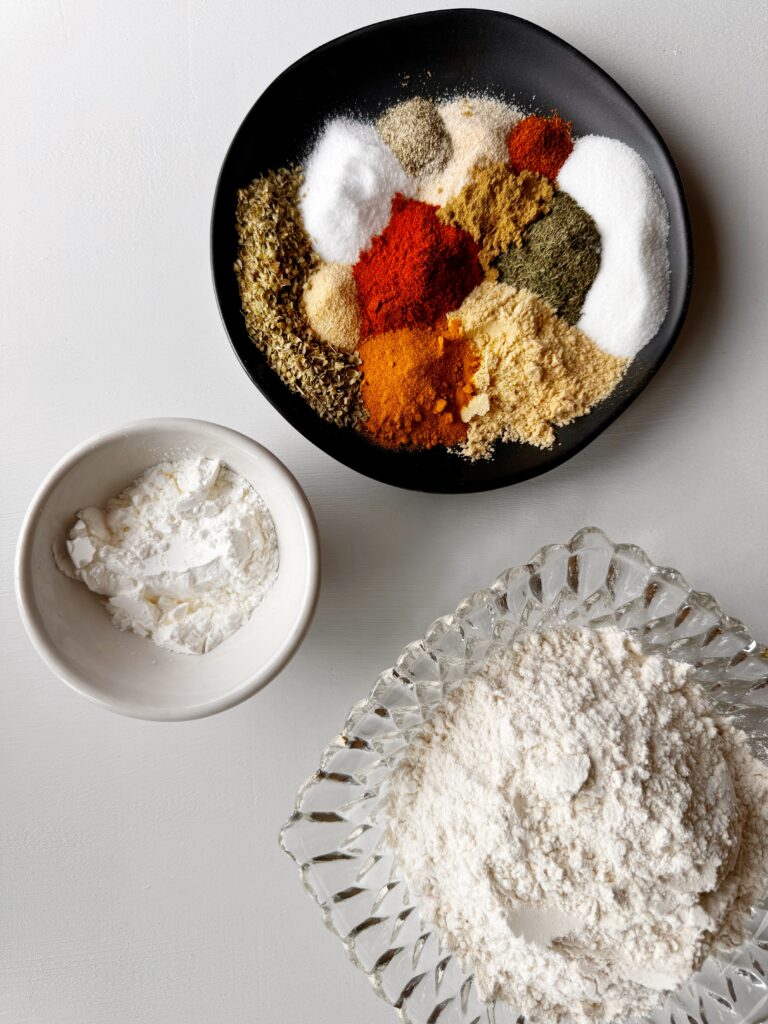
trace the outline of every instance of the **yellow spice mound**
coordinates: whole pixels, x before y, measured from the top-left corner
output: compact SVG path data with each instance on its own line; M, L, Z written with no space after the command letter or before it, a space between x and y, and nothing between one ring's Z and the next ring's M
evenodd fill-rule
M513 245L520 247L523 243L525 229L540 217L548 213L554 192L553 186L545 177L525 170L516 175L505 162L474 168L469 181L459 193L438 210L437 215L442 221L467 231L480 246L479 260L486 275L494 279L497 275L491 264L494 259Z
M462 453L474 460L491 457L495 441L523 441L542 448L552 447L555 441L554 427L563 426L587 412L613 390L625 372L629 361L605 353L586 335L557 316L550 306L532 292L487 280L474 290L450 319L457 318L480 352L482 362L474 380L477 391L488 395L489 412L470 421L466 440L461 448Z

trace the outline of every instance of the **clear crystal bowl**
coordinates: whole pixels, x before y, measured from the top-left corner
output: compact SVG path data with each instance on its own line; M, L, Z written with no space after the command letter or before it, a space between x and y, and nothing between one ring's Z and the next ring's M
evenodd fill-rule
M563 626L616 626L630 632L645 650L690 664L715 703L749 735L755 754L768 762L768 650L753 640L742 623L726 615L710 595L692 590L678 571L655 566L637 546L612 543L599 529L583 529L566 544L545 546L526 564L506 571L488 588L465 598L454 612L435 621L424 638L407 646L393 667L380 676L368 697L353 707L339 736L325 749L318 769L299 791L294 812L281 831L281 846L298 864L303 884L320 906L327 926L339 936L351 960L368 975L376 991L410 1024L516 1024L520 1012L504 1002L484 1003L478 996L472 973L444 946L434 926L422 917L385 838L384 808L388 780L404 750L445 697L476 670L496 645L506 646L530 631ZM647 1020L660 1024L757 1024L768 1020L768 901L754 907L749 922L749 939L733 957L708 959L699 974L670 996Z

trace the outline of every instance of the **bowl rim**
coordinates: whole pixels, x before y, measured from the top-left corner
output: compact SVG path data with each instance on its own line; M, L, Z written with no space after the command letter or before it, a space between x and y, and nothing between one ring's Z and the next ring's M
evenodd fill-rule
M14 586L17 605L26 632L36 651L51 672L76 692L102 707L124 716L153 721L186 721L210 716L235 706L261 690L283 670L303 642L313 619L319 594L320 576L320 549L318 529L312 508L303 490L291 472L269 449L241 432L210 421L180 417L154 417L131 421L95 434L74 447L57 462L42 480L29 503L19 531L14 560ZM226 441L244 448L253 456L267 464L288 490L299 514L308 552L308 576L297 619L278 651L230 693L184 707L170 708L147 705L142 702L109 697L66 663L44 629L33 595L33 570L31 554L38 519L42 508L54 489L83 457L115 440L156 432L161 430L180 430L197 437Z
M246 376L273 408L297 431L320 450L344 466L370 479L403 489L434 493L482 493L522 483L556 469L582 451L613 425L650 384L675 347L687 318L692 294L694 267L693 233L685 188L678 166L664 137L648 114L616 78L575 45L535 21L507 11L462 6L419 11L367 23L325 41L302 54L279 72L259 93L241 119L227 146L216 177L209 221L208 250L215 301L228 342ZM283 402L279 387L266 386L252 372L230 327L230 315L224 295L223 275L227 272L217 255L219 225L227 199L223 190L228 170L252 113L265 96L293 71L340 43L371 35L385 25L452 18L467 16L490 20L514 22L563 48L612 88L649 132L668 167L679 203L682 234L681 264L684 269L679 312L663 348L648 367L642 383L619 395L612 410L599 422L586 426L581 437L563 446L557 444L547 464L510 470L502 476L484 480L453 481L445 486L410 477L404 480L398 469L388 465L371 466L364 453L347 452L344 445L328 444L320 436L327 425L307 406L298 410ZM265 359L265 368L277 377ZM336 428L344 433L351 428ZM242 319L242 306L237 311Z

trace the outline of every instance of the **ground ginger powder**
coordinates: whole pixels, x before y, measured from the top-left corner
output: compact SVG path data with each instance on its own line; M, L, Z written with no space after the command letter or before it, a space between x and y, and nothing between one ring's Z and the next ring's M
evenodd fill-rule
M467 336L478 348L482 361L474 379L476 390L488 397L489 411L469 421L466 439L460 447L461 453L473 460L491 458L496 441L521 441L542 448L551 448L556 440L554 428L585 414L614 389L626 371L629 361L605 353L586 335L557 316L551 307L531 292L488 280L473 291L450 320L458 320Z
M511 245L522 246L526 228L549 210L549 206L554 194L553 186L547 179L533 172L524 170L517 174L504 162L474 168L468 182L455 197L449 200L436 214L443 222L466 230L480 246L480 263L487 276L495 279L497 272L491 265L497 256L509 249Z

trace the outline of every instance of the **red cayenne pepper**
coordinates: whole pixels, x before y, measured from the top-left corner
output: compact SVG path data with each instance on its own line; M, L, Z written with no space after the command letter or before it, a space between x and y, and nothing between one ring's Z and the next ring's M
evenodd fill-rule
M362 337L409 327L433 324L445 313L457 309L463 300L484 278L478 259L479 247L468 233L459 228L441 223L435 215L438 207L398 195L393 198L391 219L382 233L373 239L370 248L362 253L353 269L360 307Z
M550 117L530 116L523 119L512 129L508 141L509 160L514 170L518 173L523 170L534 171L553 181L573 148L572 133L572 123L564 121L556 112Z

